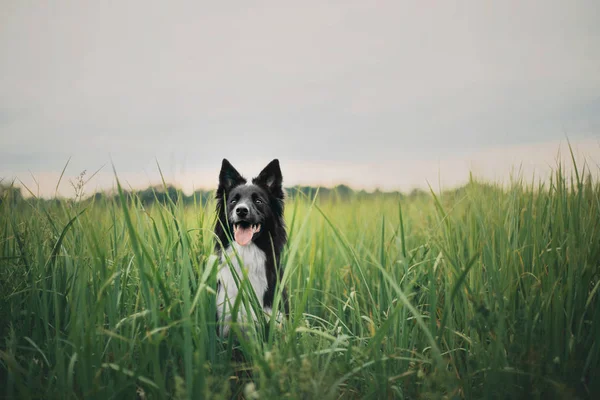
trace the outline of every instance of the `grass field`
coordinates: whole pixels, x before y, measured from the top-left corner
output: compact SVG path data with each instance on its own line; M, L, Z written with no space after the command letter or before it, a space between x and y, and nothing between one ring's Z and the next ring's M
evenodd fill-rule
M287 201L286 216L290 240L284 258L284 280L290 294L291 317L279 323L273 319L247 327L253 334L221 341L215 333L215 273L212 228L214 203L187 205L169 202L145 208L133 199L74 201L13 201L5 195L0 208L0 398L108 399L201 398L448 398L591 398L600 393L600 185L582 170L567 178L558 167L549 183L515 181L506 188L474 181L459 190L412 198L388 195L316 200L298 195ZM253 306L251 294L243 299Z

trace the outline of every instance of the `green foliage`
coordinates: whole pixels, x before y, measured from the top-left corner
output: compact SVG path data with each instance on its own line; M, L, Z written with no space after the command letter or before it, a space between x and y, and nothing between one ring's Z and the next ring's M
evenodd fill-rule
M550 183L533 186L516 181L506 189L473 181L455 192L408 195L378 193L370 195L345 188L323 194L309 188L298 188L288 200L286 212L290 240L284 255L284 282L290 294L291 316L282 321L267 317L257 325L238 322L228 340L217 338L215 322L215 279L217 266L213 252L214 205L209 195L186 197L173 189L132 193L120 189L116 196L95 196L81 201L21 199L19 192L5 190L0 213L0 395L9 398L317 398L590 398L599 393L600 345L600 187L585 170L566 178L559 166ZM256 297L247 289L240 298L247 310L257 309Z

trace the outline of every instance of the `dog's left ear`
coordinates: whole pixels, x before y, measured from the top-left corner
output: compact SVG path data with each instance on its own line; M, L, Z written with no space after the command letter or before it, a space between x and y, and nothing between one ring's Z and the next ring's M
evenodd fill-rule
M255 183L263 186L273 193L279 196L283 196L282 187L282 175L278 159L275 159L267 165L253 181Z
M246 183L246 181L232 165L227 159L223 159L222 164L221 170L219 176L219 183L218 194L220 191L221 195L225 192L227 192L234 187L238 185Z

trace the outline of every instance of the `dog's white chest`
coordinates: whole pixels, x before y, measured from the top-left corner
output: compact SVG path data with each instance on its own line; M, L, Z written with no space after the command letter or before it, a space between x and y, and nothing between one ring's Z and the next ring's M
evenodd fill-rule
M230 311L234 304L238 293L238 287L234 279L231 268L234 268L240 280L245 279L237 257L233 249L233 247L247 272L248 279L260 303L261 307L263 306L263 297L268 285L266 274L266 254L253 243L244 246L243 247L234 242L227 249L221 258L221 265L217 275L217 278L220 283L220 287L217 294L217 310L220 318L225 312L225 319L230 320ZM231 262L232 266L226 261L226 255ZM243 306L239 309L242 313Z

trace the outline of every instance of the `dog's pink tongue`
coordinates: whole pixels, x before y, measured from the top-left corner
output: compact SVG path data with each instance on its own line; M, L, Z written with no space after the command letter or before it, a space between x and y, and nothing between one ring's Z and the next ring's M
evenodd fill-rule
M238 227L235 232L234 234L235 238L235 240L239 245L244 246L248 244L251 240L253 235L253 231L249 226L248 228Z

